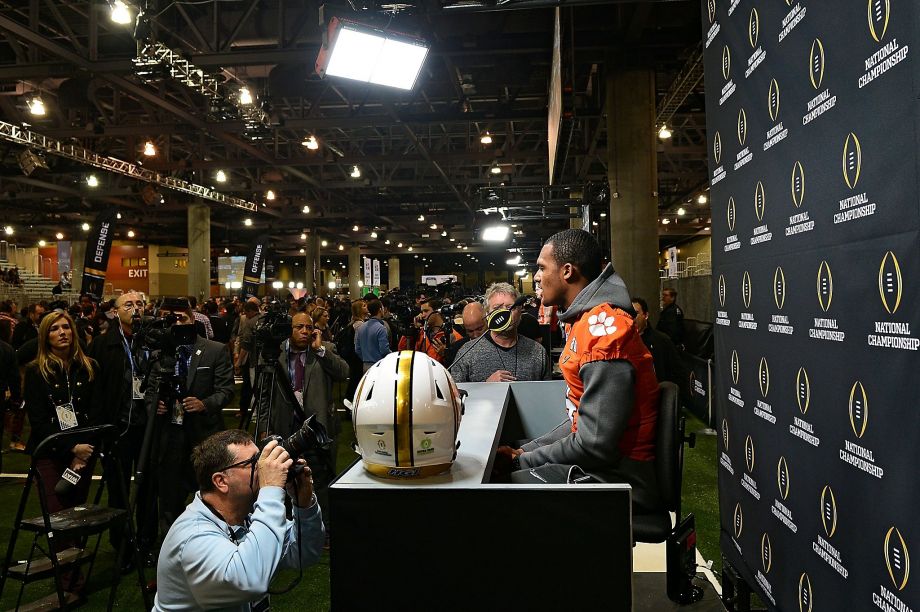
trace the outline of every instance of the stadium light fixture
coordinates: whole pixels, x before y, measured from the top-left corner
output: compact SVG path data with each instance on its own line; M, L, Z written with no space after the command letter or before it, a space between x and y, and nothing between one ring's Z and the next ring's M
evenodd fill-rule
M490 242L500 242L507 239L509 232L509 228L504 225L496 225L484 228L482 235L482 240Z
M143 154L148 157L156 156L157 151L155 146L152 141L147 141L144 146Z
M422 39L334 17L330 22L315 65L316 71L321 77L330 76L346 78L374 84L409 90L413 88L429 50L428 44Z
M131 13L127 5L121 0L114 0L111 4L111 8L110 17L111 21L117 24L124 25L130 24L133 21Z

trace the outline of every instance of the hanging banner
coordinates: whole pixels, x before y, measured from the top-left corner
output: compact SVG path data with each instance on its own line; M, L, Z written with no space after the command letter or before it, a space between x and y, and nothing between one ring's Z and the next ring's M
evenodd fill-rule
M363 269L364 275L363 282L365 286L370 286L372 279L372 274L371 270L372 264L371 259L365 257L363 260Z
M267 235L260 235L253 242L250 247L246 260L243 276L243 292L246 297L257 295L262 274L262 270L268 256L269 243L270 239ZM266 278L268 281L268 270L266 267Z
M910 557L920 558L918 466L920 462L920 376L920 190L918 186L918 66L915 60L919 5L913 0L855 0L847 2L750 2L703 0L702 5L708 144L712 213L713 287L716 316L712 399L718 436L721 549L725 560L772 610L873 610L920 611L920 577L910 575Z
M72 270L72 266L71 262L72 256L72 245L70 241L57 241L57 250L58 272L60 276Z
M111 248L116 218L116 209L105 209L97 215L88 237L84 264L81 293L89 295L96 301L103 299L106 272Z
M374 259L373 264L372 285L375 287L379 287L381 284L381 263L379 259Z

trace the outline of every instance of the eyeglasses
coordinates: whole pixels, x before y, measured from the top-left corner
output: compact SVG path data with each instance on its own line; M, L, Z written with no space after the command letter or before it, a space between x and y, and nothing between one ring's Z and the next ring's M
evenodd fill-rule
M232 464L220 469L215 471L215 473L221 472L235 468L242 467L254 466L259 458L260 452L258 452L248 459Z

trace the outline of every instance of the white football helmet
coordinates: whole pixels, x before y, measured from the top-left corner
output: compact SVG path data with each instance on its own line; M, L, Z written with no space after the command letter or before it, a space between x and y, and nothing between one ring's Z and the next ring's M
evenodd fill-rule
M423 352L401 351L389 354L369 369L359 383L352 407L357 449L367 470L373 475L391 478L421 478L447 471L456 457L458 431L463 411L463 399L447 369Z

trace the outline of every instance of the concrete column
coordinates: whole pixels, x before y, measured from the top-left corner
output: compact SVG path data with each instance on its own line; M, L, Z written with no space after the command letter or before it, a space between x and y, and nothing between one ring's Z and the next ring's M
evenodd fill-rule
M317 244L317 237L313 234L309 234L305 244L304 270L305 274L304 283L304 289L309 296L318 293L317 289L319 265L319 256Z
M398 256L391 256L388 260L388 290L391 290L397 287L400 287L400 261Z
M611 195L610 218L611 259L617 271L623 278L631 294L643 297L650 303L657 303L658 291L658 222L657 149L655 127L655 81L653 71L645 69L626 69L612 73L607 80L607 97L608 171Z
M72 290L78 292L82 292L82 281L84 266L84 260L86 252L87 243L85 240L75 241L71 241L71 264L72 274L71 278Z
M189 249L188 262L188 295L194 296L201 302L210 295L210 207L205 204L190 204L187 211L188 223L188 245Z
M347 268L349 289L351 301L361 297L361 290L359 286L359 282L363 276L363 271L360 253L360 247L354 246L349 248L348 253L348 264Z

